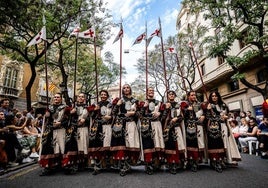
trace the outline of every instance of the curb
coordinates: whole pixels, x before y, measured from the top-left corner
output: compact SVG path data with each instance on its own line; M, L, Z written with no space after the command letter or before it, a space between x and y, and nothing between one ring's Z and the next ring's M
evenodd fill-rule
M21 164L20 164L17 166L13 167L9 167L4 171L0 173L0 176L7 174L11 172L19 170L28 166L30 166L38 163L38 161L34 161L32 162Z

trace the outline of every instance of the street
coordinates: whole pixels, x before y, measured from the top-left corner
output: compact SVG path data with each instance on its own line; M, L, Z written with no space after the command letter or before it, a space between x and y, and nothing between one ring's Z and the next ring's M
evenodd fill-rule
M229 168L224 170L223 173L218 173L211 169L206 165L202 165L196 173L189 171L191 170L179 171L175 176L165 171L156 172L152 175L147 175L144 171L143 167L133 167L133 171L122 177L116 171L104 172L94 176L90 170L83 171L73 175L66 175L61 171L49 176L39 176L41 169L37 164L32 165L11 173L6 174L0 177L0 187L11 188L20 188L22 187L27 188L36 187L40 188L47 187L61 187L68 188L74 187L78 188L95 187L114 187L118 188L123 187L134 188L147 187L145 188L153 187L157 188L176 187L226 187L224 188L241 187L245 188L248 187L267 187L268 183L268 159L262 159L258 156L246 154L242 154L242 162L240 162L238 168Z

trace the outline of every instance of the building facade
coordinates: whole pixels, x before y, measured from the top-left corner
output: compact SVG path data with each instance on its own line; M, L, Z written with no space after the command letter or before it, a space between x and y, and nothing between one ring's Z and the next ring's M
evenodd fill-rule
M209 92L217 90L223 98L224 102L228 105L231 112L250 111L256 116L262 118L261 106L264 100L262 95L254 90L247 87L239 81L236 81L232 79L234 72L228 63L221 58L205 58L206 51L197 45L194 48L196 53L198 65L199 67L195 66L195 70L196 72L192 88L198 92L203 93L204 100L206 100L205 96L209 94ZM266 71L264 71L264 63L258 60L254 60L240 68L241 69L247 80L254 85L264 87L266 78L268 76ZM193 27L200 25L210 27L210 24L208 20L204 20L202 12L200 15L192 15L187 7L181 7L177 20L177 27L178 33L187 33L189 25ZM241 41L236 40L232 45L228 55L237 56L241 56L250 49L255 47L248 45L244 46ZM206 36L217 35L221 32L219 31L211 29L204 34ZM246 26L238 22L237 23L242 32L246 27ZM205 85L206 91L205 95L202 85L202 80ZM202 76L198 73L198 67Z

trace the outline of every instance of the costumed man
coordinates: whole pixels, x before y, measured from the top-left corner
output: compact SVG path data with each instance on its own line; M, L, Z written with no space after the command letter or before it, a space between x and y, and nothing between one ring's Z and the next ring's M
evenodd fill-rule
M227 123L228 115L227 117L228 111L228 106L223 102L219 92L215 91L215 92L210 93L208 103L206 107L203 107L206 114L207 122L207 141L208 153L210 161L210 165L218 172L222 172L222 171L225 166L224 160L226 159L228 163L232 163L237 165L237 161L241 161L241 157L239 152L234 138L230 128Z
M175 101L176 93L173 91L169 91L167 92L168 98L168 102L164 104L164 111L162 116L163 134L165 145L165 156L169 170L171 174L176 174L177 172L177 168L181 165L183 164L185 148L185 145L183 137L182 132L181 126L182 120L181 112L179 103Z
M51 173L55 168L61 165L61 160L65 150L65 127L67 126L68 122L68 118L65 113L66 105L62 103L62 97L61 93L58 93L54 95L53 99L53 103L49 106L47 111L45 114L46 121L45 122L45 126L43 127L43 131L41 137L41 153L40 160L39 162L40 166L44 168L41 175L47 175Z
M76 102L70 111L70 115L68 128L66 130L66 147L64 158L64 164L67 171L65 172L74 173L79 169L83 169L86 165L88 161L88 128L89 122L87 122L88 112L86 101L86 96L84 93L80 93L77 97Z
M129 169L130 171L130 166L127 160L131 161L131 164L136 165L139 158L140 150L140 140L138 127L136 122L138 117L137 113L138 101L132 97L132 91L130 85L126 84L122 86L122 92L123 98L119 99L114 107L112 112L115 117L112 130L111 150L114 160L118 163L120 170L120 176L124 176Z
M94 160L94 168L93 175L97 175L100 171L101 168L105 168L108 160L109 160L110 155L109 150L110 152L111 137L112 131L111 124L112 118L111 114L112 104L108 101L109 95L107 90L101 90L99 93L101 101L97 103L94 113L93 118L93 123L90 129L89 146L89 156L91 160Z
M144 161L146 164L146 173L148 174L152 174L153 172L153 161L155 161L156 168L159 168L160 162L161 161L163 160L164 156L164 142L162 129L162 125L160 119L161 114L160 112L161 102L155 99L154 96L154 90L151 86L147 90L147 94L145 102L141 102L141 132L143 148L144 157Z
M187 151L187 160L190 167L193 172L196 172L198 168L198 164L202 159L204 156L204 151L205 147L204 140L204 133L202 124L205 118L205 117L201 108L200 109L200 104L197 102L196 93L195 91L189 91L187 94L187 101L185 101L181 102L181 108L183 115L185 130L186 147Z

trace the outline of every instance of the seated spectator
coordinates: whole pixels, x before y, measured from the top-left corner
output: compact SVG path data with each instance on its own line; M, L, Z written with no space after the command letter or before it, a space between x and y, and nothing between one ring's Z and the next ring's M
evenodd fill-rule
M251 111L247 111L246 114L246 120L249 121L250 119L254 119L255 122L256 120L256 118L252 116L252 112Z
M16 130L19 130L23 128L23 126L19 127L15 126L16 124L14 115L7 115L5 116L3 111L0 110L0 122L1 140L4 140L5 142L4 150L6 151L8 161L8 165L10 166L14 166L18 165L17 161L16 163L17 157L15 150L16 148L18 151L18 153L22 153L26 152L26 151L22 149L21 145L19 143L15 133Z
M31 123L35 120L31 120L31 118L27 118L25 122L23 123L25 124L24 128L20 131L20 135L19 135L18 139L20 143L24 149L32 151L31 152L31 154L22 160L23 163L31 162L34 160L31 158L39 158L39 156L36 151L36 146L38 134L38 132L34 125Z
M262 157L266 158L267 156L268 158L268 118L266 117L264 117L263 120L258 127L258 129L257 133L259 142L260 142L259 149L261 153Z
M239 137L246 137L247 135L248 127L248 123L246 119L247 118L241 118L241 125L239 127Z
M245 137L239 137L238 140L240 144L241 148L244 153L247 153L248 151L248 141L256 141L257 139L257 133L258 127L256 122L254 118L250 118L249 123L248 130Z
M242 111L240 111L238 125L239 123L239 127L241 124L241 120L242 118L246 118L246 112Z
M235 119L231 119L229 122L231 129L235 139L238 139L239 135L239 128L238 123Z

